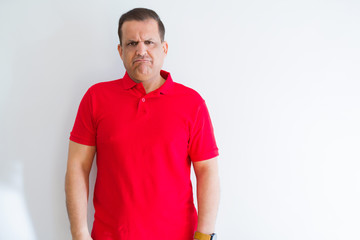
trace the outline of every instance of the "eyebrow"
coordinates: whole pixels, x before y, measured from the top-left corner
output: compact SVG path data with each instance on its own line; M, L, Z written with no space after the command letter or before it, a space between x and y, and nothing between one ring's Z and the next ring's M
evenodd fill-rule
M130 43L133 42L137 43L140 41L130 40L132 39L128 40L127 39L126 43ZM151 38L144 40L144 42L147 41L156 41L152 38Z

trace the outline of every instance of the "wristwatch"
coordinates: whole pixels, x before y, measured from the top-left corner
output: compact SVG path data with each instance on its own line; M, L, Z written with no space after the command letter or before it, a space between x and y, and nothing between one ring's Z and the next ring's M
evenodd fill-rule
M214 233L210 234L206 234L199 232L196 231L194 235L194 239L201 240L215 240L217 239L217 235Z

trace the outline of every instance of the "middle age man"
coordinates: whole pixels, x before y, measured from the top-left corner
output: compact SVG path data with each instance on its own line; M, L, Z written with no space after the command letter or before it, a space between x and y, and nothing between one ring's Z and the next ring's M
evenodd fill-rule
M95 218L91 237L95 240L134 240L145 239L149 240L170 239L176 240L205 239L215 239L214 230L219 198L219 184L217 164L218 151L209 114L205 102L197 92L173 81L169 72L161 70L169 46L164 39L165 29L158 15L152 9L136 8L122 15L119 22L119 41L118 50L126 70L125 76L121 79L96 84L90 87L82 99L70 138L68 166L66 178L67 205L73 239L91 239L87 228L86 211L88 192L88 178L94 156L96 151L98 168L94 196ZM193 165L197 181L198 215L194 206L190 174L191 162Z

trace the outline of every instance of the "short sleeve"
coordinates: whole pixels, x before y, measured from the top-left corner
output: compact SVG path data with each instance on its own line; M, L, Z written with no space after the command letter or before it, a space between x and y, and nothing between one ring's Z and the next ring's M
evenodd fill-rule
M190 133L190 137L188 149L188 153L190 158L192 162L198 161L207 160L215 157L219 155L212 124L208 110L204 100L199 106L197 110L196 116L191 129Z
M73 128L70 134L70 140L82 144L92 146L96 146L96 132L93 113L93 109L92 98L90 88L85 94L82 99L79 106L76 118L74 124Z

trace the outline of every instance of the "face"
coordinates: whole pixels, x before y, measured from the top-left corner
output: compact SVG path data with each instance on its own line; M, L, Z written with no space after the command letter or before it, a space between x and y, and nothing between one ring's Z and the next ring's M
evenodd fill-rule
M153 81L160 79L160 71L163 65L164 60L167 53L168 47L167 43L161 41L158 29L158 25L156 21L152 19L142 21L125 21L122 26L122 45L118 44L118 49L121 59L123 60L124 66L130 77L136 82Z

